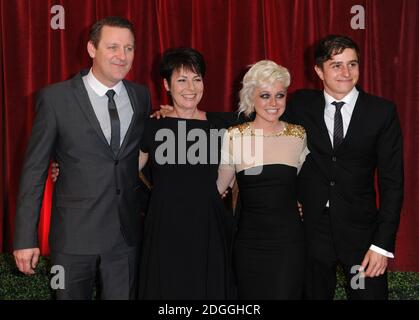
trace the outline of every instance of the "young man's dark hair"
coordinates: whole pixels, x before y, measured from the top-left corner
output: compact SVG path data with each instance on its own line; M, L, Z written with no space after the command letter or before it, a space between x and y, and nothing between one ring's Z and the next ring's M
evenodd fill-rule
M94 23L90 29L89 34L89 39L93 44L96 49L97 47L101 37L101 31L104 26L117 27L122 28L126 28L130 30L135 40L135 35L134 28L133 24L128 20L124 18L120 17L113 16L109 16L102 19Z
M348 37L340 35L329 35L319 41L315 49L315 53L314 55L315 59L315 63L318 67L322 67L324 62L328 60L333 56L342 53L346 48L354 49L356 53L359 61L359 49L357 45L353 40Z

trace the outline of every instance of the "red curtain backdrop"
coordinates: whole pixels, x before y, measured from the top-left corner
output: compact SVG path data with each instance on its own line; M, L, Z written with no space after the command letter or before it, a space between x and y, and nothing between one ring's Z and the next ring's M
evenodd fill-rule
M391 265L392 270L419 271L419 247L416 243L419 233L419 164L417 143L419 139L418 122L418 105L419 73L417 59L419 33L418 26L419 1L415 0L264 0L125 0L0 0L0 60L1 142L0 201L3 209L0 213L0 251L10 252L12 248L15 208L21 170L34 115L34 98L36 91L49 84L67 79L90 64L86 48L88 28L97 19L110 15L118 15L128 17L135 25L137 42L135 62L128 78L147 85L150 89L154 108L167 101L158 72L158 63L162 51L169 47L192 46L204 53L208 70L205 80L205 94L200 108L209 111L231 111L236 109L241 79L248 65L265 58L272 59L290 69L293 78L290 92L303 87L322 88L313 71L313 43L326 34L333 33L346 34L359 43L361 52L361 87L371 93L396 101L404 135L405 175L405 197L396 250L396 258ZM47 181L40 223L40 244L43 255L48 253L47 240L53 183ZM351 13L351 7L361 5L365 11L365 29L352 29L351 20L356 13ZM61 5L64 10L64 29L53 29L50 24L56 13L50 9L55 5Z

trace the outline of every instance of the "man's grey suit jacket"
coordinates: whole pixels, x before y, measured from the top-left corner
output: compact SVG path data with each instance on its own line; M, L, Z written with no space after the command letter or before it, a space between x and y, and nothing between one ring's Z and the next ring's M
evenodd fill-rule
M146 87L127 81L123 81L128 93L134 113L130 125L118 154L114 155L101 129L90 102L82 77L86 71L83 71L70 80L51 85L41 90L37 96L35 117L21 177L15 224L14 249L38 247L38 223L43 195L50 160L53 156L60 165L60 174L54 189L49 240L51 251L73 254L97 254L111 249L121 231L128 245L136 245L140 239L140 210L138 159L140 140L151 109L149 92Z

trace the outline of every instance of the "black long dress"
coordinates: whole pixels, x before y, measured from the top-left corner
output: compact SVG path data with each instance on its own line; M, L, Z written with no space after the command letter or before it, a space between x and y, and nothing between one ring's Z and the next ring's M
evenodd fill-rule
M139 299L225 299L229 297L230 275L229 241L228 230L231 226L231 220L225 210L216 186L218 162L211 158L220 148L210 149L210 143L203 143L207 154L202 149L192 153L196 155L204 154L206 163L193 164L190 158L181 159L200 138L185 141L188 133L201 132L209 140L210 130L225 126L207 114L208 120L192 120L169 118L157 120L151 119L141 147L142 151L149 153L153 183L153 188L148 211L146 217L144 239L140 264L140 280ZM164 145L172 146L175 154L170 163L162 163L162 157L169 159L169 153L159 153ZM169 129L175 139L159 141L157 133L167 134ZM181 147L184 142L186 148Z
M304 238L302 221L298 211L296 186L297 170L304 160L307 153L305 132L302 127L290 124L284 122L284 129L280 132L266 136L253 132L250 123L245 123L229 129L222 149L223 159L219 180L224 181L226 177L235 172L240 193L240 208L238 218L238 228L233 251L233 258L238 287L238 299L302 299L304 272ZM253 142L256 158L253 159L241 157L242 154L250 154L252 150L247 142Z
M257 175L246 175L244 170L237 174L237 180L240 192L241 204L238 233L234 246L234 261L238 284L238 294L240 299L302 299L302 294L304 271L304 247L302 223L298 214L296 192L296 168L280 164L265 165L261 173Z

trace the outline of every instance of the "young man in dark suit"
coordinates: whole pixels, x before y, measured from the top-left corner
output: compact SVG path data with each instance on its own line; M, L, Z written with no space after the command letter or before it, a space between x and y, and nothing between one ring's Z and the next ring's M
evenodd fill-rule
M388 299L388 291L386 270L389 258L393 258L396 237L403 197L403 167L402 136L395 105L391 102L368 94L356 88L359 75L359 50L355 42L344 36L330 35L320 41L315 51L315 71L324 84L324 91L302 90L296 93L286 108L289 121L302 125L306 131L310 153L307 157L298 177L299 200L302 204L307 246L306 299L333 299L336 285L336 268L339 263L342 267L347 281L347 293L349 299ZM375 173L378 177L379 199L378 209L376 203ZM359 278L358 271L361 267L365 272L365 278Z
M91 27L87 49L93 61L91 69L83 71L70 80L51 85L41 90L37 97L36 104L37 113L34 122L21 178L15 223L14 256L19 270L26 274L33 274L39 255L37 227L44 188L52 155L60 165L61 173L54 190L49 241L51 250L52 264L63 266L65 273L65 289L57 289L57 299L91 299L95 280L99 274L102 299L128 299L135 298L137 283L138 244L140 239L140 206L138 165L139 143L151 108L149 91L143 86L124 80L132 65L135 46L134 27L128 20L116 17L108 17L97 22Z

